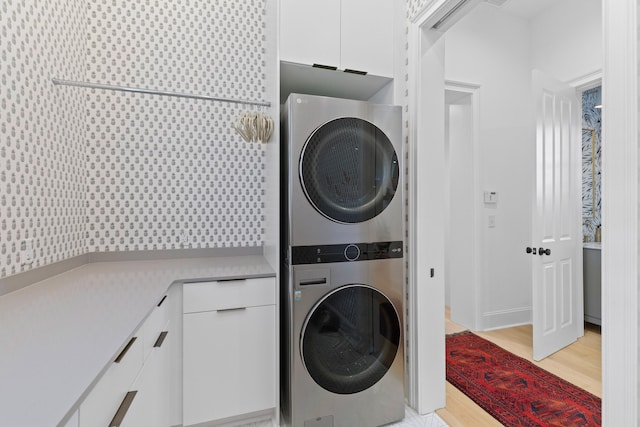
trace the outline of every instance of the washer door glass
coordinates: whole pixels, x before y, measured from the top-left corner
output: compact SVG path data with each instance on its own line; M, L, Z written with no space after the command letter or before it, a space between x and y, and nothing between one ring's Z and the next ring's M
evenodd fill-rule
M380 214L388 205L396 192L399 176L398 160L392 144L386 135L372 123L356 118L339 118L326 123L314 131L305 143L301 154L299 171L302 187L310 203L322 214L332 220L343 223L354 223L363 222Z
M391 302L386 296L375 289L364 285L348 285L332 292L319 301L306 319L301 336L301 353L305 367L316 383L325 389L338 394L350 394L362 391L376 384L386 373L394 361L400 342L400 324L399 317Z

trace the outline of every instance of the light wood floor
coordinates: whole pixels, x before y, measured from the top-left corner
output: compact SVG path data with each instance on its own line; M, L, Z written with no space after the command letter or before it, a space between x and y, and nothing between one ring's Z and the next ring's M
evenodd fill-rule
M600 331L597 326L585 324L585 335L575 343L539 362L533 362L532 357L532 327L528 325L487 332L477 332L476 334L519 356L531 361L540 367L600 397L602 385L601 356L601 338ZM502 426L495 419L483 410L470 399L447 382L446 387L446 407L435 412L451 427L470 427L481 426L485 427ZM446 334L463 331L467 329L450 321L449 307L446 311Z

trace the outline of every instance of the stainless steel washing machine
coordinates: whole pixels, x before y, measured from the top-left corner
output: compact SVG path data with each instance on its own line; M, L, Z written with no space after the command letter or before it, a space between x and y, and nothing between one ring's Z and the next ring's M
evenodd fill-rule
M282 210L281 327L281 403L283 424L298 427L327 427L378 426L402 419L404 415L404 374L402 302L403 290L403 256L401 108L397 106L379 105L359 101L295 94L291 94L286 102L282 119Z
M402 183L401 162L402 156L401 107L360 101L299 94L291 94L286 101L282 120L283 154L282 165L286 180L282 185L285 243L288 247L359 242L378 242L402 240Z
M300 427L327 427L378 426L400 420L404 415L404 379L402 286L403 274L402 241L371 244L325 245L312 250L306 247L296 253L296 264L290 266L284 281L289 284L281 310L288 314L283 332L281 397L282 419L284 425Z

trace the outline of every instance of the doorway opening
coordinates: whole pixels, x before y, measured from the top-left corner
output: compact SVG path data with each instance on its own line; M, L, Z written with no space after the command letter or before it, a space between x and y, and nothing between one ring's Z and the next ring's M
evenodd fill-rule
M445 86L445 145L444 149L445 185L445 306L456 323L466 325L472 329L478 329L477 306L478 291L481 281L481 270L479 264L480 240L477 235L480 229L479 194L479 185L477 160L478 150L478 131L479 86L459 83L447 82Z
M602 161L602 105L601 98L602 88L598 81L598 86L590 88L580 88L582 104L582 163L583 167L582 180L582 209L584 242L601 243L601 222L602 194L601 189Z
M637 419L637 224L637 26L637 6L633 0L604 2L596 7L604 18L592 25L577 17L591 1L581 2L579 8L573 7L572 23L578 21L599 42L589 44L584 37L574 38L591 50L577 61L566 61L575 65L595 57L592 48L602 46L605 55L603 84L607 86L603 96L606 109L603 114L608 126L603 130L605 138L617 141L607 151L604 166L607 170L607 178L603 185L605 217L604 240L606 251L603 261L603 306L606 336L602 344L604 359L603 391L605 395L603 413L608 424L632 425ZM409 34L409 163L416 176L410 180L409 213L410 235L409 246L412 251L408 279L413 318L410 323L411 404L422 414L437 408L443 398L439 386L444 371L441 359L421 356L440 351L443 342L432 331L440 328L441 310L444 305L444 282L441 290L437 275L430 274L430 264L439 266L440 259L423 257L443 251L444 244L425 232L444 226L444 222L427 222L431 227L425 230L423 218L425 212L433 211L434 201L442 207L445 197L439 198L433 181L421 179L426 165L440 171L437 161L443 161L434 145L444 144L444 119L440 119L436 104L444 111L438 90L440 76L444 87L444 49L438 41L442 35L433 34L433 24L441 15L441 5L455 5L454 1L443 0L434 6L430 3L410 17ZM469 57L486 61L486 56L468 46ZM552 39L545 47L569 52ZM544 33L552 38L559 33L545 28ZM420 184L430 190L425 194L418 192ZM485 30L493 31L498 27L484 25ZM600 36L594 29L604 26L604 30ZM436 299L440 306L429 303ZM429 382L437 387L423 386ZM564 54L559 59L569 59Z
M476 331L483 330L477 316L478 281L481 277L481 269L478 264L478 233L491 232L491 204L485 204L483 198L473 197L484 194L475 176L478 166L474 160L478 157L478 131L473 122L481 113L476 105L474 111L474 97L477 104L480 88L468 89L469 85L447 83L445 87L445 127L444 151L445 159L445 205L447 210L445 224L445 333L450 334L469 329ZM586 323L584 336L578 343L556 353L547 360L540 362L540 366L600 397L602 388L601 365L601 339L599 327ZM532 362L532 325L529 324L475 333ZM453 422L461 412L473 411L476 406L451 385L446 383L447 407L436 412L442 419ZM474 419L483 419L483 425L500 425L481 409ZM487 215L477 214L482 206L489 210ZM589 104L583 100L582 105Z
M487 282L474 289L476 294L469 305L472 310L464 310L465 314L473 313L465 323L483 330L531 323L532 279L527 271L532 259L524 255L525 248L532 244L529 226L532 217L533 165L525 166L535 157L534 128L535 114L531 100L531 70L537 64L531 53L531 34L524 34L526 25L511 20L497 18L485 2L476 7L481 12L466 15L451 26L441 41L427 23L421 28L412 62L422 67L415 87L416 103L410 106L410 113L417 107L416 134L424 137L412 139L416 145L410 146L418 174L425 169L426 153L435 154L438 128L433 125L437 115L431 108L437 97L432 90L438 86L432 81L439 76L438 65L442 65L444 78L457 81L474 81L482 84L482 111L476 111L481 117L481 179L471 198L467 199L481 214L474 233L468 214L463 227L467 232L467 271L453 270L451 260L443 260L443 266L450 277L445 277L443 299L452 306L451 317L456 318L454 287L448 287L453 281L452 271L465 274L476 268L475 279ZM451 226L454 216L444 214L443 221L447 235L443 242L444 254L454 254L453 233L466 233ZM427 195L419 194L415 205L419 214L421 202L432 207L439 202L435 189L429 189ZM450 128L442 117L443 156L452 156ZM490 205L483 202L484 191L498 190L498 208L491 215ZM454 187L443 188L443 205L448 209L456 203ZM579 207L571 211L576 213L577 247L581 253L582 234ZM450 41L466 49L464 55L450 55ZM414 187L419 193L435 180L423 180L418 178ZM417 254L421 249L421 223L412 229L417 237ZM448 104L460 109L470 102L463 97ZM521 31L515 38L501 34L503 30ZM571 80L574 69L567 69L560 79ZM482 236L478 250L473 250L474 236ZM454 30L464 19L468 25L461 33ZM438 242L432 238L424 248L423 254ZM443 173L448 176L454 166L448 162ZM426 268L426 279L433 278L433 269ZM470 25L467 17L472 14L478 19ZM417 262L415 278L423 272ZM496 52L495 45L501 43L503 52ZM434 298L433 287L429 286L430 297ZM437 284L427 281L416 281L421 284ZM416 295L420 296L421 288L415 287ZM486 263L486 253L491 259L492 263ZM575 323L583 323L579 314ZM421 305L415 312L425 312ZM447 113L451 121L451 111L449 106ZM580 150L572 150L578 158ZM438 55L446 50L446 54L437 59ZM423 219L423 213L414 217ZM510 62L514 57L519 63ZM447 103L443 99L440 108ZM445 135L449 140L445 146Z
M586 87L581 88L582 112L582 210L584 243L583 248L584 313L585 328L601 329L602 323L602 243L602 214L602 142L602 87L599 79L594 88L592 83Z

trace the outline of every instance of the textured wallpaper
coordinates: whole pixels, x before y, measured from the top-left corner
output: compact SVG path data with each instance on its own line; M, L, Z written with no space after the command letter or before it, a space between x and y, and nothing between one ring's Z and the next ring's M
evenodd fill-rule
M87 92L87 129L89 191L87 244L89 251L108 251L170 249L185 247L257 246L262 245L264 146L243 142L230 126L240 111L255 108L244 105L170 97L94 90ZM220 97L261 100L265 97L263 37L263 0L235 2L223 0L185 1L168 0L143 3L120 0L89 0L88 4L87 71L88 81Z
M263 178L265 167L263 146L244 143L230 125L239 112L256 107L217 102L57 86L51 84L51 77L158 89L220 97L263 100L265 96L264 0L228 1L181 1L127 2L119 0L64 0L32 1L0 0L0 278L88 252L199 247L260 246L263 239ZM32 264L24 266L21 258L26 240L30 240L36 253Z
M2 0L0 4L0 278L9 275L84 253L86 249L85 238L87 186L84 122L84 94L80 88L72 88L62 91L52 85L50 79L55 76L64 76L70 79L81 79L84 71L86 32L86 11L82 0L14 1ZM31 265L22 265L22 247L28 241L32 244L35 257Z

